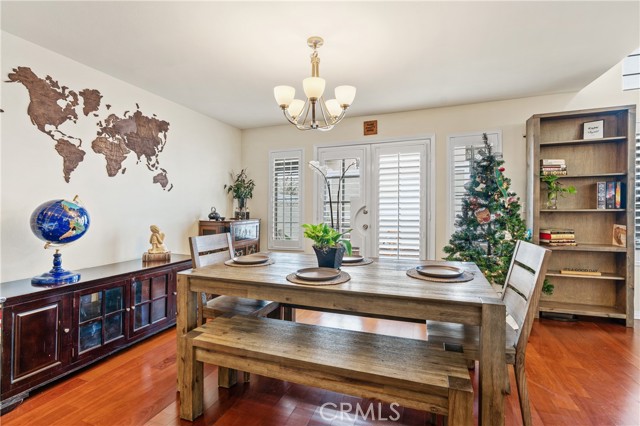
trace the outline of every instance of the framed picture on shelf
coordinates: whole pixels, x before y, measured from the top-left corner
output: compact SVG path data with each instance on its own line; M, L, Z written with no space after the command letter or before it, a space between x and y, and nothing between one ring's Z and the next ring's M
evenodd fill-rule
M583 128L583 139L596 139L604 137L604 120L599 120L595 121L589 122L584 123Z
M616 246L626 247L626 235L627 229L626 225L613 224L613 231L612 244Z

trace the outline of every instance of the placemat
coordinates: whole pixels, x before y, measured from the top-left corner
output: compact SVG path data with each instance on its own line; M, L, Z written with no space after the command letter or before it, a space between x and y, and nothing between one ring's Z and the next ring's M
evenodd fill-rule
M233 261L233 259L230 259L224 262L225 265L235 267L258 267L270 265L274 263L275 263L273 259L270 258L269 260L263 263L251 264L240 264Z
M348 263L343 262L341 265L341 267L353 266L360 266L367 265L373 263L373 259L369 258L363 258L362 260L358 262Z
M406 271L406 273L410 277L426 281L448 283L455 283L471 281L474 277L473 273L465 271L461 276L454 278L443 278L431 277L420 274L415 268L412 268Z
M297 284L315 286L320 286L340 284L347 282L351 278L349 274L343 271L341 271L337 277L327 281L314 281L299 279L296 275L296 273L293 273L286 276L286 279L291 282Z

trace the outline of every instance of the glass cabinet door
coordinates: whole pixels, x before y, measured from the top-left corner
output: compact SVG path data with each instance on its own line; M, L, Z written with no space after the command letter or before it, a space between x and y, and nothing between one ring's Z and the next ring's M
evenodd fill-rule
M81 355L89 351L109 344L115 340L125 338L124 315L124 285L116 287L101 289L86 293L80 292L76 295L74 305L77 310L78 325L77 354Z
M134 279L131 285L132 295L132 330L133 334L144 331L157 323L165 321L169 319L169 287L171 276L169 272Z

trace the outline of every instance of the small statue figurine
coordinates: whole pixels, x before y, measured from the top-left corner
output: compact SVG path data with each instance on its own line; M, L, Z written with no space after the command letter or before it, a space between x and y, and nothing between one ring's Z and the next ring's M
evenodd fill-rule
M152 247L149 249L148 253L165 253L168 251L162 242L164 242L165 234L160 231L156 225L150 225L150 229L152 233L149 241Z

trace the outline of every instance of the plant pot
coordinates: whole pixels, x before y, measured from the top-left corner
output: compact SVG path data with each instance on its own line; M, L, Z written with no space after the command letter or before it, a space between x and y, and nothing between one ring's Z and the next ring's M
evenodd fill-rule
M313 246L315 252L318 260L318 266L338 269L341 267L344 254L346 250L344 246L340 246L336 247L321 249Z

